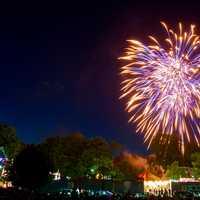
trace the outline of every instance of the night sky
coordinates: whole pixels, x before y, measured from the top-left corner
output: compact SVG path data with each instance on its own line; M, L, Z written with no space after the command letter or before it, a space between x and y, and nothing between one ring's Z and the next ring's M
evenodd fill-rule
M49 136L62 135L72 132L79 131L88 137L97 136L102 136L109 140L115 140L125 145L126 149L139 153L146 153L146 147L143 143L143 138L135 133L134 125L128 123L128 114L124 111L125 101L117 99L120 95L120 82L119 69L123 64L116 58L122 55L127 44L126 39L134 38L139 40L146 41L147 35L152 34L158 37L164 37L160 24L161 19L173 27L180 21L187 25L194 22L200 32L200 6L195 4L191 5L184 4L180 5L163 3L139 4L122 1L115 1L108 3L98 3L86 1L82 3L78 2L57 5L51 4L12 5L2 6L0 14L0 66L1 70L0 77L0 122L16 126L17 136L25 143L39 143Z

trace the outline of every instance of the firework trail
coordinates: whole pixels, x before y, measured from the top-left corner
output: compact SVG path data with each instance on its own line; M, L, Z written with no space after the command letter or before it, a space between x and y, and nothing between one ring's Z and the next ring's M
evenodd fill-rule
M189 142L194 141L199 147L200 129L198 124L198 120L200 116L200 56L199 52L200 42L199 36L195 32L195 26L191 24L189 32L185 32L181 23L179 23L178 34L168 28L164 22L160 22L166 31L167 37L162 46L155 37L149 36L152 44L146 45L136 40L128 40L129 46L127 49L126 55L119 58L128 61L126 65L122 67L121 74L124 79L122 83L122 94L120 98L126 97L128 101L126 108L131 115L129 122L134 122L137 126L137 132L144 133L144 142L148 144L148 149L153 140L158 134L167 135L177 134L180 140L180 147L183 154L184 154L185 142Z

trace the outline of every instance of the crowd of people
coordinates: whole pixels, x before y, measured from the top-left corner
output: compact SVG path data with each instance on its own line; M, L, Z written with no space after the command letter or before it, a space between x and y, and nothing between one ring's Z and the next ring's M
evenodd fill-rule
M200 198L192 196L185 196L184 198L176 197L158 196L150 195L142 197L138 197L133 194L128 193L122 194L102 195L101 196L98 192L92 195L88 195L88 193L87 192L81 193L79 194L74 191L69 195L64 192L48 193L44 193L34 192L29 190L15 189L11 188L13 189L0 189L0 200L160 200L158 199L164 200L185 199L191 199L195 200L196 199L200 199Z

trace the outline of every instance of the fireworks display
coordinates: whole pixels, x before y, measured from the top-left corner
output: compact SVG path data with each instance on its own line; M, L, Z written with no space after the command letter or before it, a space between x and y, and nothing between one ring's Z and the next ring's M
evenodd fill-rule
M199 54L200 41L199 37L195 32L195 26L191 25L188 32L184 31L182 24L180 22L177 33L167 27L166 23L160 22L166 31L167 37L162 44L154 37L148 36L151 41L149 45L146 45L139 41L135 40L128 40L129 46L127 49L126 55L119 59L126 60L126 65L122 67L121 74L124 79L122 83L122 94L120 98L124 98L128 99L126 109L131 115L129 122L134 122L137 126L137 132L144 133L144 141L150 146L153 140L158 134L165 135L169 135L176 134L180 140L180 146L182 153L184 153L185 143L193 141L199 146L200 130L199 122L200 112L200 52Z

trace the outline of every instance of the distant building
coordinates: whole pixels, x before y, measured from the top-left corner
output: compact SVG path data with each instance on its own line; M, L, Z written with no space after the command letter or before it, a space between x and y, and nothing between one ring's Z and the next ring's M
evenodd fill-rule
M161 195L161 196L168 195L166 196L171 196L176 192L183 192L187 191L194 192L200 192L200 181L196 180L192 178L181 178L178 180L174 180L170 179L168 180L150 181L144 181L144 192L158 196Z

